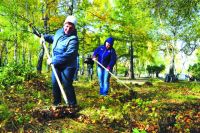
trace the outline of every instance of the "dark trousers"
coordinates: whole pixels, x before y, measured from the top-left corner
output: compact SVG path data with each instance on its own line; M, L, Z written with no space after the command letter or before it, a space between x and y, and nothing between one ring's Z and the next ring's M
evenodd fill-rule
M72 106L77 104L76 97L73 85L72 86L73 82L73 78L76 70L76 68L72 68L68 67L66 68L61 70L57 68L55 68L58 76L60 80L64 87L64 91L65 90L68 102L69 105L73 105ZM52 74L52 78L53 92L54 101L53 102L54 105L57 105L61 103L61 92L59 87L55 76L53 72Z

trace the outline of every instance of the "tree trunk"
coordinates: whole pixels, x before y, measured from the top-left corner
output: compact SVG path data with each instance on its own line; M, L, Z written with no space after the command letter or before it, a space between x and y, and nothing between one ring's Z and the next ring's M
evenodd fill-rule
M51 51L50 53L51 49L50 43L48 43L48 49L49 55L51 55ZM46 62L47 67L47 71L50 71L50 64L49 66Z
M38 59L37 68L37 72L40 73L41 73L42 69L42 65L44 53L44 47L42 45L41 47Z
M32 66L32 54L30 49L29 49L28 62L29 65Z
M156 72L156 78L159 78L159 74L160 73Z
M3 64L3 61L2 63L3 59L3 53L6 46L7 45L3 42L1 51L0 52L0 68Z
M132 43L131 41L130 52L130 67L129 78L131 79L135 79L134 74L134 69L133 66L134 68L133 59L133 52L134 54L133 50L134 52Z
M3 62L3 66L7 65L8 63L8 49L6 45L5 46L5 57Z
M45 34L49 33L48 32L48 19L49 21L47 10L48 12L47 8L48 10L47 0L45 2L45 8L44 10L44 6L43 4L42 11L42 19L44 22L44 24ZM42 66L44 54L45 50L44 52L44 48L42 45L41 47L38 59L37 68L37 72L40 73L42 72ZM47 68L48 70L48 67Z
M81 61L82 66L81 71L81 75L84 75L85 69L84 65L85 57L85 51L84 53L85 49L85 38L83 37L82 52L83 50L82 57L82 63ZM86 33L86 30L84 28L82 33L84 37Z
M69 15L73 15L74 2L74 0L71 0L71 5L69 5L69 10L68 11Z
M115 75L117 76L118 73L117 68L117 63L116 61L115 68Z
M169 69L169 82L175 82L177 79L175 75L175 48L176 40L174 40L173 45L172 49L171 47L172 52L172 56ZM174 38L176 36L176 32L174 32Z
M169 75L174 76L174 68L175 70L174 65L174 55L171 60L169 71Z
M26 61L26 51L24 46L22 49L22 64L25 65Z
M0 68L2 65L2 52L1 50L0 59Z
M84 75L85 67L84 68L84 63L85 57L83 52L82 57L82 67L80 71L81 71L81 75Z
M17 54L18 48L17 35L18 34L16 34L14 42L14 58L13 56L14 60L14 63L17 63L18 61Z

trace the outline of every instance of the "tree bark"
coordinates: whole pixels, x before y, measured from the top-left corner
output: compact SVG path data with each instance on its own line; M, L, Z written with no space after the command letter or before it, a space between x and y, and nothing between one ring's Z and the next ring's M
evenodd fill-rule
M2 47L0 53L0 68L3 64L2 65L3 58L2 60L3 56L3 53L6 46L6 45L3 41Z
M32 66L32 54L30 49L29 49L28 62L29 66Z
M18 48L17 35L15 36L14 45L14 55L13 59L14 57L14 62L17 63L18 61L17 54Z
M131 79L135 79L134 74L134 70L133 57L134 50L133 49L133 45L131 41L130 52L130 67L129 78Z
M117 67L118 69L117 65L118 67L117 62L116 60L115 69L115 74L116 76L118 74Z
M41 47L38 59L37 66L37 72L40 73L41 73L42 69L42 65L44 53L44 47L42 45Z
M85 71L84 60L85 62L85 51L84 53L85 49L85 42L86 44L85 40L84 35L85 37L86 31L84 28L82 33L83 35L83 39L82 52L83 50L82 55L82 63L81 61L82 66L81 71L81 75L84 75Z
M26 51L24 46L22 49L22 64L25 65L26 61Z
M5 57L3 62L3 66L7 65L8 63L8 49L6 45L5 46Z
M169 74L172 76L174 76L174 65L175 67L174 62L174 56L173 54L171 61L169 70Z

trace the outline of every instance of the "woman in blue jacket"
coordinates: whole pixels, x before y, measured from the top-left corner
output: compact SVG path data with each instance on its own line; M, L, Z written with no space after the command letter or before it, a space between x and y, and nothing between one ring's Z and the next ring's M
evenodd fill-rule
M99 46L94 52L93 55L93 60L97 60L95 59L98 58L98 62L102 64L108 70L106 70L99 65L97 67L97 71L100 87L100 95L106 96L108 93L110 83L109 85L109 83L110 75L108 71L110 71L112 72L114 65L115 65L117 56L116 55L115 49L113 48L114 40L112 37L110 37L105 40L104 45Z
M70 108L75 108L77 103L74 88L72 84L73 83L73 79L76 69L77 65L78 47L78 40L77 33L75 27L75 26L77 22L76 18L73 16L68 16L65 21L64 24L63 28L59 29L55 34L56 35L44 35L44 39L49 43L53 43L52 48L52 58L47 60L48 64L54 64L57 74L62 83L63 83L64 87L67 97L68 103ZM53 72L52 75L53 94L54 100L52 104L57 105L61 103L61 93L55 76Z

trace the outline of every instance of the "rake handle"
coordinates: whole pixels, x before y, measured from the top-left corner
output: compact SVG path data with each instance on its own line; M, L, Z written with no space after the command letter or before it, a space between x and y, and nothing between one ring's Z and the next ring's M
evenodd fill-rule
M95 59L92 60L98 64L107 71L110 72L108 73L112 75L112 77L113 77L122 84L128 89L130 90L131 88L125 84L120 80L112 73L99 62Z
M67 98L64 90L59 78L57 74L56 70L54 66L54 64L50 64L52 68L52 70L56 78L58 84L61 92L64 100L67 105L68 103ZM50 59L51 58L47 48L45 44L45 40L43 35L41 36L43 40L42 42L43 48L44 46L45 53L48 59Z

